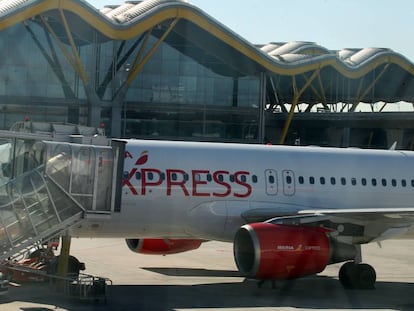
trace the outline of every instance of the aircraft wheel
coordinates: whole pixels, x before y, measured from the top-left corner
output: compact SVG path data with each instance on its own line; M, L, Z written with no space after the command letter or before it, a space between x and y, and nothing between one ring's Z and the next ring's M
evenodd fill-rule
M346 262L341 268L339 272L339 279L341 283L345 288L356 289L373 289L376 281L376 273L373 267L367 264L356 264L352 262Z
M356 271L354 272L355 278L354 276L354 280L356 283L356 288L361 289L373 289L376 281L376 273L373 267L367 264L358 264L360 265L356 265Z
M353 262L346 262L346 263L342 265L339 271L339 280L343 287L346 288L352 288L352 281L351 276L352 278L352 272L355 268L356 264Z

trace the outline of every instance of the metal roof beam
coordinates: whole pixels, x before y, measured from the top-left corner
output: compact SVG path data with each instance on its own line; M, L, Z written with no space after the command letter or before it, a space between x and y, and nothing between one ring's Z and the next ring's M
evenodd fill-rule
M85 68L84 67L81 60L77 49L69 26L65 15L62 9L60 7L59 9L60 14L66 33L67 37L69 40L74 60L75 68L78 72L83 82L86 84L88 83L88 79Z
M156 51L161 44L172 30L173 30L175 26L178 22L180 18L175 18L171 23L164 33L157 41L154 45L147 53L145 56L141 57L143 51L140 51L139 55L137 55L137 57L134 63L134 65L126 81L127 84L130 85L137 75L140 73L144 66L149 60Z
M76 68L76 66L74 60L72 56L66 48L62 42L58 37L56 33L50 25L44 16L40 15L40 19L41 19L44 26L45 26L56 42L64 55L68 61L72 66L72 67Z
M353 104L350 111L354 112L357 106L363 99L375 86L379 80L381 78L388 68L390 64L388 64L390 63L386 64L377 77L372 81L364 92L358 97L357 98L356 103ZM361 81L363 81L363 77L361 77ZM359 94L360 88L358 91L358 96ZM386 107L382 107L381 110L385 108Z
M47 43L44 47L42 43L38 38L33 30L32 30L27 21L24 21L23 24L26 30L30 35L30 36L51 68L61 83L62 88L66 98L76 98L73 89L69 85L66 79L65 74L57 56L56 50L51 41L50 34L45 29L44 32L46 37ZM47 48L48 44L50 52L48 54Z
M284 144L291 122L293 118L294 111L302 94L306 89L319 74L320 72L320 68L316 70L315 70L311 76L303 86L301 89L297 89L296 76L292 76L293 88L294 94L289 113L279 141L279 144Z

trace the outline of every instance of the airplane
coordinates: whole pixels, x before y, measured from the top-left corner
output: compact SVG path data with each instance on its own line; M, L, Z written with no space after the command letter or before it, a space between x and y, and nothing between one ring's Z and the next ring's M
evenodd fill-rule
M376 279L376 272L372 266L362 262L361 245L391 239L414 237L414 174L410 169L414 164L414 152L393 150L367 150L347 148L254 145L223 143L157 141L126 139L121 204L110 217L90 220L72 228L71 237L125 237L128 248L136 253L165 255L194 250L206 241L215 240L233 243L235 262L240 272L248 278L260 280L285 280L316 274L324 270L327 265L344 262L339 272L339 281L345 288L373 289Z

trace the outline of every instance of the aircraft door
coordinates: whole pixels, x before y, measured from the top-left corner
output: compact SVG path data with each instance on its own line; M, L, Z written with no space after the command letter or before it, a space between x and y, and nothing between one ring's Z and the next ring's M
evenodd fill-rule
M267 169L266 171L265 169L266 193L268 195L277 195L278 191L278 184L277 173L275 170L271 169Z
M294 172L291 170L283 170L282 173L283 185L283 189L284 195L289 196L293 196L295 193L295 179Z

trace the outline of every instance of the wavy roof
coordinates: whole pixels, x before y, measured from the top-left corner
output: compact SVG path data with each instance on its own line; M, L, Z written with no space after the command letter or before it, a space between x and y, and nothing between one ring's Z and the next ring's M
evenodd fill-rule
M414 102L414 64L402 55L389 49L381 48L346 49L338 51L332 51L312 42L271 43L264 45L253 45L201 10L184 0L148 0L140 2L129 1L119 6L107 6L99 11L82 0L1 0L0 4L0 31L15 24L39 15L50 17L63 29L60 14L64 13L77 44L87 44L93 40L105 41L110 40L127 40L136 37L150 29L155 36L161 36L172 20L178 20L173 30L164 41L179 49L180 42L186 42L187 48L180 51L220 73L234 76L266 74L272 79L281 101L291 99L292 84L305 85L313 72L317 72L319 86L317 92L308 88L300 99L318 102L321 96L326 96L328 103L333 95L333 80L346 81L347 86L342 97L336 86L337 97L331 101L338 101L347 96L354 100L371 102L378 101L394 102L402 100ZM215 60L228 64L214 67ZM99 31L99 38L93 37L95 28ZM370 92L360 91L368 88L373 89L373 82L376 88ZM349 87L353 90L349 96Z

